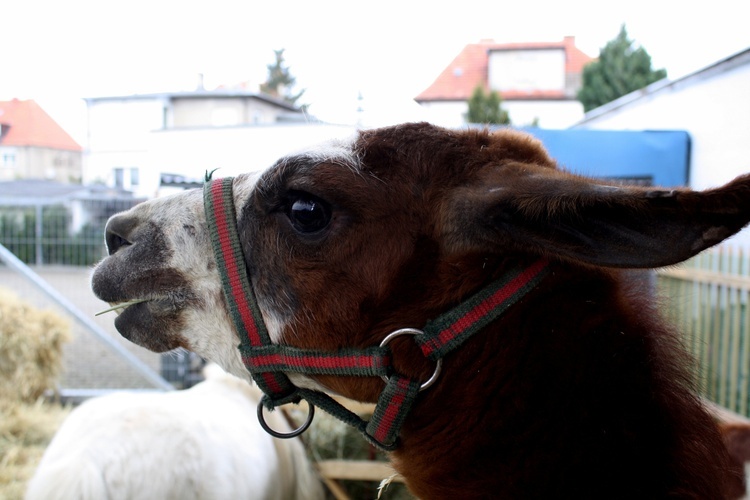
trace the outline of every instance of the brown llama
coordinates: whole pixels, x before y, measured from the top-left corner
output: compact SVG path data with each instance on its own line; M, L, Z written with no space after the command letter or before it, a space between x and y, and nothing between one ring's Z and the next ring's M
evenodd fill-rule
M750 175L709 191L614 186L561 171L536 139L515 131L446 130L424 123L362 131L352 139L282 158L258 178L248 175L214 181L205 188L147 202L109 220L106 237L110 255L95 270L91 283L98 298L123 307L114 324L125 338L157 352L184 346L244 378L252 378L267 392L267 407L304 398L360 428L368 439L388 450L411 491L421 498L724 498L735 475L715 423L693 392L689 359L672 328L660 319L654 299L637 270L676 264L740 231L750 220ZM322 391L377 403L380 409L366 427L330 403ZM387 336L406 327L418 335ZM430 387L420 387L433 374Z

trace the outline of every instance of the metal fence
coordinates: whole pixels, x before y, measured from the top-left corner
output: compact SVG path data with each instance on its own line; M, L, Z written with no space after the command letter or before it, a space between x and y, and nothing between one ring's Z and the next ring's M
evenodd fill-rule
M750 253L728 247L707 251L676 268L660 270L658 280L658 285L666 316L673 321L683 334L685 343L697 361L697 374L701 391L711 400L724 407L746 416L750 416L750 318L748 314L748 298L750 291Z
M71 199L50 203L44 200L21 204L5 204L0 199L0 242L21 260L25 263L39 266L52 264L78 266L88 266L94 264L104 256L103 233L107 219L113 214L131 207L141 200L133 199Z
M92 266L105 256L104 228L109 217L136 204L140 199L87 198L60 200L24 200L23 204L0 198L0 243L6 252L0 247L0 287L6 288L37 307L51 309L70 320L74 339L63 348L64 369L59 388L63 394L87 396L105 390L126 388L131 389L165 388L164 377L178 387L186 387L196 383L202 361L182 350L159 356L124 340L113 327L113 315L94 316L97 312L107 308L107 304L97 299L90 290L89 280Z

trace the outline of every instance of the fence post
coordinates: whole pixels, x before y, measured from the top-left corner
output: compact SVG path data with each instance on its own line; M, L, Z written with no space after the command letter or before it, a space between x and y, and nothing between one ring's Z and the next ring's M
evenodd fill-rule
M43 246L42 242L43 234L43 206L40 204L35 204L35 261L37 266L43 265Z

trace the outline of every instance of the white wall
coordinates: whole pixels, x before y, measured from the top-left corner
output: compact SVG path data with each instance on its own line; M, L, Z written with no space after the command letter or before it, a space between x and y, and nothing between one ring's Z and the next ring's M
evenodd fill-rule
M225 128L174 130L155 131L150 137L145 169L149 174L148 180L142 179L142 189L152 191L158 188L158 173L169 173L182 175L193 178L202 178L206 172L217 168L216 177L234 176L241 173L262 171L269 167L280 157L295 151L332 139L343 139L353 136L356 130L352 127L321 124L286 124L284 125L252 126Z
M509 114L513 126L529 126L536 123L540 128L559 129L567 128L581 119L584 114L583 105L577 100L526 101L514 100L503 102L502 106Z
M150 131L164 127L164 110L167 104L158 98L133 99L94 101L89 104L88 111L89 128L88 145L92 151L113 151L122 150L124 145L128 145L128 150L141 150L145 149Z
M142 165L149 146L150 136L153 130L161 129L164 125L165 113L165 103L158 98L140 99L93 101L88 104L88 132L87 149L84 160L84 183L103 182L110 186L114 186L113 168L137 168Z
M243 124L266 124L275 123L280 112L278 107L266 103L262 100L248 97L242 98L174 98L173 103L173 122L169 128L219 126L235 126Z
M424 113L425 119L431 123L445 127L454 128L461 127L466 124L465 117L468 110L467 102L463 101L460 102L452 101L437 102L433 101L421 103Z
M502 102L502 108L508 112L512 125L517 126L529 126L537 122L538 126L546 128L567 128L581 120L584 115L583 106L579 101L569 100L526 101L515 100ZM444 102L428 102L422 103L426 118L431 122L438 125L455 128L465 126L465 116L468 111L468 104L464 101L459 102L451 101Z
M521 50L508 50L490 51L488 59L488 77L489 87L493 90L501 91L538 90L565 90L565 51L562 47L557 49Z

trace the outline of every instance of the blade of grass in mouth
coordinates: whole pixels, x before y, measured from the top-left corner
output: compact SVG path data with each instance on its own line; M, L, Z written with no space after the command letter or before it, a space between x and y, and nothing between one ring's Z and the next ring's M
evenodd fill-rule
M109 308L99 312L94 315L99 316L109 312L115 311L126 308L132 305L147 301L149 299L136 299L124 302L115 305Z

